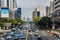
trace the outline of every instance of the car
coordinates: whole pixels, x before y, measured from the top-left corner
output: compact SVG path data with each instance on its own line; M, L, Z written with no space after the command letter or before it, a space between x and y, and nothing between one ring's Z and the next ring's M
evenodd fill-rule
M17 29L15 28L14 28L10 31L15 31Z
M13 36L9 35L8 34L7 39L12 38L12 37Z
M37 40L41 40L43 39L38 37Z
M6 39L2 37L1 39L0 37L0 40L4 40Z
M33 35L38 37L38 35L36 34Z
M17 37L21 36L20 35L20 33L18 32L14 32L14 35Z
M15 39L13 40L17 40L19 39Z
M5 33L3 34L5 35L11 35L11 32L7 32Z
M60 40L60 38L57 39Z
M38 30L34 31L38 33L40 31Z
M36 27L30 27L31 30L35 32L37 29Z

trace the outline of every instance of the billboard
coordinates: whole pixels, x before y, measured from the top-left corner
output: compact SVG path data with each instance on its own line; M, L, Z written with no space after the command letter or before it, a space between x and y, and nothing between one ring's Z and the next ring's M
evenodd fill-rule
M9 8L1 8L1 17L6 18L10 17L9 16Z

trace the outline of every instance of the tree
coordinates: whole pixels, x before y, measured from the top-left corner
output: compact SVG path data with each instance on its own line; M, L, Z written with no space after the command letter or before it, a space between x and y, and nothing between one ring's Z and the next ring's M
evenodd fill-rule
M16 19L19 23L24 24L25 22L25 21L20 19Z
M43 17L38 23L38 24L40 27L39 28L47 29L47 28L51 29L52 25L51 27L52 22L50 18L48 17Z
M20 19L15 19L19 22L23 21L19 18Z
M35 19L33 20L36 25L38 25L38 23L41 19L41 17L35 17L37 18L33 18Z
M3 22L0 22L0 27L1 27L5 24Z

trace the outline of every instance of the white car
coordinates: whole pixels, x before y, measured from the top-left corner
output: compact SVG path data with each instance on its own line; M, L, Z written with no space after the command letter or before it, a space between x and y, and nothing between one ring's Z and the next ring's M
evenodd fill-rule
M38 30L34 31L38 33L40 31Z
M12 36L7 36L7 38L12 38Z
M0 40L5 40L5 38L0 38Z

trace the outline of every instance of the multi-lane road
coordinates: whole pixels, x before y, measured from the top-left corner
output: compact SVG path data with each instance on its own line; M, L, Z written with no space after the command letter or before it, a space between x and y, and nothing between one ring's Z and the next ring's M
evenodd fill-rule
M48 34L43 30L39 30L35 27L29 25L31 24L25 24L24 26L23 24L21 28L17 28L13 33L12 31L6 35L2 38L2 36L0 39L10 40L57 40L57 38L53 36L51 36ZM12 36L11 34L12 32ZM29 35L27 36L25 35ZM27 39L25 38L27 37ZM29 31L27 31L27 30L28 30ZM26 33L27 32L27 34Z

